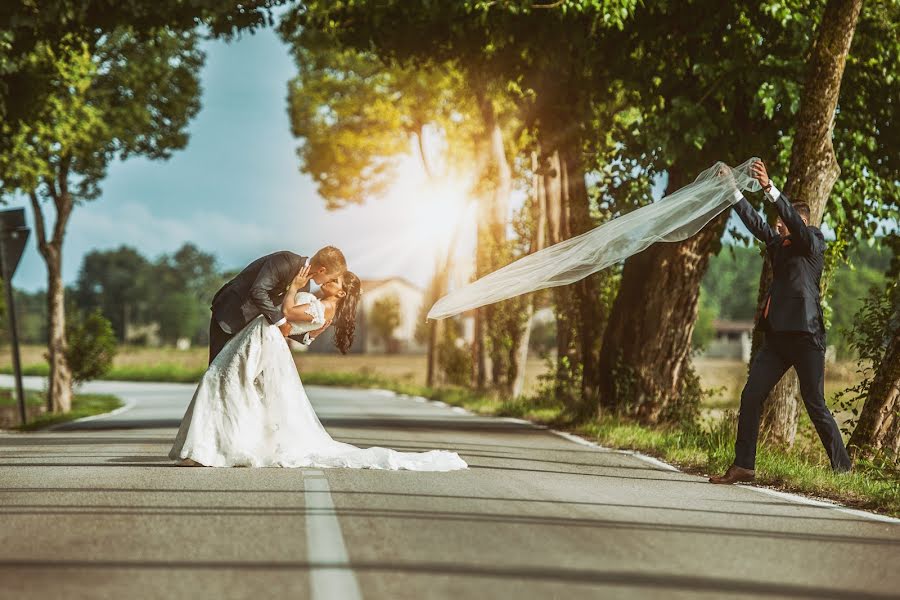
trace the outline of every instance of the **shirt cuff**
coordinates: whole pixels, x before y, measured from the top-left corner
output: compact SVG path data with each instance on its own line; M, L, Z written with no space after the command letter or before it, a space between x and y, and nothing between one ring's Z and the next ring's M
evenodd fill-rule
M282 317L280 320L273 324L277 327L279 327L287 322L287 321L286 317Z
M770 189L766 194L767 199L773 203L777 201L780 197L781 193L777 187L772 182Z
M743 199L743 195L739 190L735 190L734 193L734 199L737 201L741 201L739 200Z

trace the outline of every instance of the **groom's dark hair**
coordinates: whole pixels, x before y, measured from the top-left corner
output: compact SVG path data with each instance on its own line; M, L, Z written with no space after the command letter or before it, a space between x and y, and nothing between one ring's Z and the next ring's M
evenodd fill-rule
M338 248L331 246L327 246L320 249L312 258L310 262L310 268L315 269L321 267L325 267L328 273L334 273L338 272L342 273L347 270L346 260L343 254Z
M804 202L794 202L792 204L797 213L807 221L807 224L811 217L811 209L808 203Z

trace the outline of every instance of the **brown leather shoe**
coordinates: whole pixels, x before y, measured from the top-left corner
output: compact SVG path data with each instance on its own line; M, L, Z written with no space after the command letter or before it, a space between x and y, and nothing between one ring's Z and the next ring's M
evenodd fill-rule
M710 477L708 482L715 484L732 484L740 482L752 482L755 478L755 470L746 469L735 465L731 465L724 475Z

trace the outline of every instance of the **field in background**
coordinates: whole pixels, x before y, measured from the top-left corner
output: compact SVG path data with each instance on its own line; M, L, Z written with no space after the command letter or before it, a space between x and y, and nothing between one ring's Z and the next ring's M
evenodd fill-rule
M348 374L384 378L415 385L425 385L426 359L421 355L331 355L296 353L295 358L301 373ZM125 379L151 380L155 377L165 380L195 381L207 366L207 349L198 347L184 351L168 348L122 347L115 358L113 375ZM746 380L747 364L733 360L700 358L693 361L704 388L714 390L705 407L714 409L737 408L740 392ZM826 366L825 393L829 400L839 391L859 381L855 363L839 363ZM539 384L538 377L546 372L547 362L538 358L532 358L527 362L525 394L534 392ZM46 370L45 349L39 346L23 346L21 363L36 373L42 364ZM0 371L9 372L11 368L11 358L7 347L0 351Z

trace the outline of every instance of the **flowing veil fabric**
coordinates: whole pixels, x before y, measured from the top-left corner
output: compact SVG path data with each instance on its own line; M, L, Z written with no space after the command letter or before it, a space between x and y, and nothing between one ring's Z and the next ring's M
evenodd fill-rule
M722 161L703 171L694 182L653 203L614 219L594 229L524 257L448 294L437 301L429 312L428 319L443 319L465 311L542 289L570 284L632 256L656 242L678 242L693 236L716 216L736 202L734 186L741 190L754 191L759 189L759 183L750 176L750 166L760 159L753 158L730 170Z

